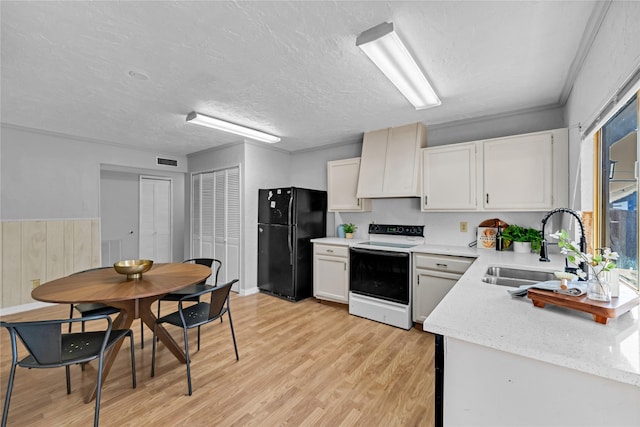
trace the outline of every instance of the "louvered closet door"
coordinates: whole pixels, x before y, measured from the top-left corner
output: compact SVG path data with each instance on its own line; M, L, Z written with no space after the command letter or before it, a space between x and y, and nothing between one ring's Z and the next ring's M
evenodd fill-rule
M193 257L210 257L218 259L223 263L219 275L219 284L239 277L240 243L240 194L239 167L212 172L197 174L193 176L192 229L192 249Z

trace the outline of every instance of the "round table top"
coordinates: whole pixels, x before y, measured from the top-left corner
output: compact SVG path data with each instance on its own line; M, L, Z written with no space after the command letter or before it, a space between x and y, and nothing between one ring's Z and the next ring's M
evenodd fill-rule
M187 286L199 283L211 276L211 268L199 264L179 263L156 264L138 280L127 281L126 276L118 273L112 268L107 268L88 271L68 276L48 282L34 289L31 294L32 298L43 302L60 303L83 303L119 301L159 296L178 290Z

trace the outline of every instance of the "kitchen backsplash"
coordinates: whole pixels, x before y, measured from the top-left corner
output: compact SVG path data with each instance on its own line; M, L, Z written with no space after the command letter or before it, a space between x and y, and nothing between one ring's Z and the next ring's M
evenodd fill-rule
M358 227L355 237L368 238L368 225L373 222L391 224L424 225L426 242L430 244L444 244L456 246L465 246L476 239L476 233L478 224L487 219L498 218L508 223L540 229L545 212L463 212L425 213L420 211L419 198L399 198L395 199L373 199L372 212L357 213L335 212L333 229L329 229L329 236L335 236L337 225L345 223L355 223ZM561 224L559 222L546 227L551 232L560 228ZM460 232L460 222L467 222L467 232ZM566 229L569 225L563 225Z

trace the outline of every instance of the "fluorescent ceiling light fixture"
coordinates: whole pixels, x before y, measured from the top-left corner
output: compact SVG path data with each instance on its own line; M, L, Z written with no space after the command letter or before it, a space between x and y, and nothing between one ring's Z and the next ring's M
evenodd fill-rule
M256 130L208 116L196 112L192 112L187 115L186 120L187 122L204 126L250 138L268 143L276 143L280 141L280 137L272 135Z
M385 22L363 32L357 37L356 46L360 47L375 64L417 110L424 109L440 105L441 101L403 43L395 32L392 23Z

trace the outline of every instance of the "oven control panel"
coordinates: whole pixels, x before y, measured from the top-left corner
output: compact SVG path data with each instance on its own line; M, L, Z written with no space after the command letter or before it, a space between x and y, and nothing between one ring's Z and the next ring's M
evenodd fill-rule
M397 225L375 224L369 224L369 234L380 234L402 236L409 236L424 237L424 225Z

